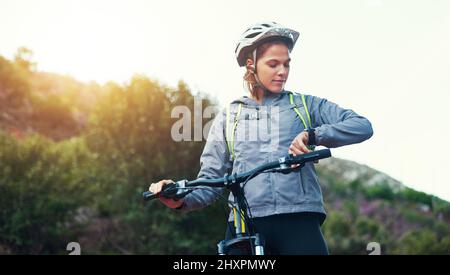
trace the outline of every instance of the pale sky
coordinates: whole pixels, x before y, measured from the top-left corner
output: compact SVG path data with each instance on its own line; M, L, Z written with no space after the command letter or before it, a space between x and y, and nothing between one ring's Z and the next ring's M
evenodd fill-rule
M450 98L450 0L404 0L278 1L253 0L239 1L183 0L146 1L142 0L115 1L83 0L0 0L0 54L11 59L19 46L25 46L34 51L34 58L38 63L38 70L67 74L83 81L93 80L101 83L111 80L121 83L127 82L133 74L139 73L157 79L164 84L174 87L179 79L185 80L194 92L206 92L216 97L222 105L245 94L242 87L243 69L239 68L234 56L234 50L240 34L251 24L264 20L274 21L301 32L299 40L291 55L291 70L286 89L323 97L365 116L372 122L375 133L371 139L363 143L332 150L334 156L352 160L373 167L401 181L407 186L450 200L450 170L447 166L450 148L444 143L450 139L450 107L446 106Z

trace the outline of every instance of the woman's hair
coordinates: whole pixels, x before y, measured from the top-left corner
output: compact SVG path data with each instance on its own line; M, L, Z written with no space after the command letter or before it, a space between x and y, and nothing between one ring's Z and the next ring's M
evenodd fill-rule
M246 65L246 70L245 74L243 78L245 85L247 89L251 94L253 96L258 100L259 100L257 90L260 85L257 82L256 77L255 79L256 69L256 63L253 59L253 52L249 52L251 53L248 53L247 58L253 60L255 71L253 71L252 67ZM276 40L272 41L266 42L258 46L257 49L256 60L260 60L259 59L267 50L269 48L273 45L278 45L282 44L287 46L289 49L289 46L287 42L282 40Z

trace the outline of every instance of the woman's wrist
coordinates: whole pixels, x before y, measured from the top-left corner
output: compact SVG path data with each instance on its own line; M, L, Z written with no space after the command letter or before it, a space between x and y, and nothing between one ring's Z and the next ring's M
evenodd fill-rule
M179 205L174 205L176 206L172 208L175 209L179 209L183 208L184 204L184 200L182 199L179 200L175 202L179 202Z

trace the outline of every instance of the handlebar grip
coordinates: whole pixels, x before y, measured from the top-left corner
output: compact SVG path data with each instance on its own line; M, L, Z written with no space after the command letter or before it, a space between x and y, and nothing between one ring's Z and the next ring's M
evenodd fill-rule
M324 149L315 151L305 154L303 154L293 157L293 161L296 165L297 163L300 164L306 162L313 161L315 162L319 160L320 159L328 158L331 157L331 151L328 149Z
M149 191L144 191L142 195L143 195L143 199L147 201L158 198L159 195L157 194L155 194Z
M320 159L327 158L331 157L331 151L328 149L324 149L316 151L317 152L319 156L317 157Z
M161 192L157 194L155 194L149 191L143 192L143 197L146 201L158 198L161 196L168 198L172 198L176 195L177 191L177 185L174 183L170 183L168 184L163 186Z

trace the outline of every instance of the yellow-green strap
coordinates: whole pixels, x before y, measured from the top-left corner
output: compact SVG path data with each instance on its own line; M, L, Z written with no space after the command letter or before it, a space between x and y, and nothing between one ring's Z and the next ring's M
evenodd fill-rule
M229 127L230 121L230 114L231 110L230 106L227 107L226 124L226 125L227 145L231 156L233 161L235 158L234 144L235 142L235 132L237 127L238 119L239 116L242 108L242 103L240 103L238 107L237 113L234 119L233 127L231 133Z
M225 120L226 126L226 140L229 153L231 154L231 145L229 141L230 140L229 135L229 128L230 112L230 107L231 106L227 105L226 110L226 122Z
M304 94L301 94L302 102L306 112L307 117L308 117L309 125L312 129L312 125L310 116L308 108L306 102Z
M304 125L305 129L309 128L308 127L304 118L300 112L299 111L297 107L294 107L294 110L302 121ZM302 93L302 98L303 104L304 104L308 119L309 119L310 124L311 126L311 122L306 105L305 103L303 94ZM290 101L291 105L295 105L292 93L289 93L290 99Z
M311 127L312 129L312 125L310 116L308 108L306 104L305 96L302 94L301 93L302 103L305 109L306 114L308 119L310 129ZM297 107L294 107L294 111L295 111L302 121L306 130L308 127L304 118L299 111ZM293 94L291 93L289 93L290 97L290 101L291 105L295 105L293 98ZM313 151L315 150L315 146L313 145L308 145L307 148Z

